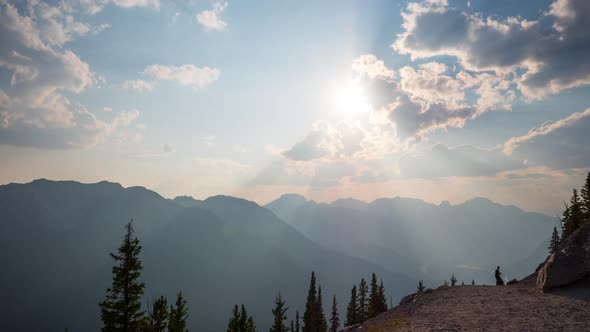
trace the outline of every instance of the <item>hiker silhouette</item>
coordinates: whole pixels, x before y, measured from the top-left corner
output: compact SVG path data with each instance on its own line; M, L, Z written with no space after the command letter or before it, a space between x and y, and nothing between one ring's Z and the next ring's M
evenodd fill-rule
M499 265L495 271L496 284L497 286L502 285L504 285L504 282L501 276L500 268Z

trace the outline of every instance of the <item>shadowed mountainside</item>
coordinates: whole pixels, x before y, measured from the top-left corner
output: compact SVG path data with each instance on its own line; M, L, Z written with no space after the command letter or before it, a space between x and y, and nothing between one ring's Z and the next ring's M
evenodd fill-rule
M90 184L37 180L31 183L0 186L0 258L3 263L3 271L0 275L1 313L3 328L12 331L62 331L66 327L73 331L94 331L100 328L99 304L111 282L111 260L108 254L118 249L123 233L123 225L132 218L143 250L140 256L144 268L142 278L146 285L144 300L151 300L162 294L170 299L181 289L189 305L189 326L190 330L211 331L224 330L234 303L244 303L255 317L259 330L270 327L272 300L280 290L287 299L291 316L297 308L302 312L310 273L315 270L327 298L335 292L340 299L347 297L352 284L373 271L382 277L390 293L396 298L412 289L414 281L357 258L349 257L318 246L264 208L252 202L231 197L217 196L195 204L182 204L164 198L152 191L140 187L124 188L118 184L104 182Z

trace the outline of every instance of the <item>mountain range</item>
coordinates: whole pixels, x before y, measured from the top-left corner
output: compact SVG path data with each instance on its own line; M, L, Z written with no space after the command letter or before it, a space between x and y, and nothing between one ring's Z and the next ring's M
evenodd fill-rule
M125 188L116 183L104 182L86 184L70 181L52 181L41 179L25 184L0 185L0 258L3 266L0 275L0 318L6 331L94 331L100 329L100 314L98 306L110 284L112 262L108 254L116 251L123 235L123 226L132 218L142 246L143 280L146 285L145 300L150 301L162 294L172 300L177 291L182 291L189 304L189 330L216 331L224 330L233 305L243 303L253 315L260 331L270 328L273 297L281 292L287 301L289 320L294 317L295 309L303 313L310 272L315 271L323 290L326 312L332 294L336 295L343 314L351 285L374 272L383 279L388 295L394 301L413 291L419 279L439 284L453 272L461 279L487 282L496 263L510 266L515 276L530 269L527 262L539 262L538 256L545 255L543 245L555 223L550 217L494 203L485 199L474 199L458 205L436 205L417 200L401 198L382 199L367 203L351 199L336 201L330 204L318 203L293 194L285 195L263 207L253 202L229 196L215 196L200 201L184 195L170 200L142 187Z

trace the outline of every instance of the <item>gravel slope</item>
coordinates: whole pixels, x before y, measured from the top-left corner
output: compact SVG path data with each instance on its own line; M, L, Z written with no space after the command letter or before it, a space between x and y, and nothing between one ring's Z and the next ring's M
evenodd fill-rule
M465 286L443 287L420 294L412 301L406 302L360 326L346 329L350 331L458 331L590 331L590 280L549 293L543 294L536 289L525 284L500 287L492 286Z

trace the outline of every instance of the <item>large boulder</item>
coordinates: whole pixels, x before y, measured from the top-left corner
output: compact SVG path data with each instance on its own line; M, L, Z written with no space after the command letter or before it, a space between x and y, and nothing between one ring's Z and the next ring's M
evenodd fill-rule
M543 292L553 288L565 286L576 282L590 276L590 223L587 222L567 238L562 241L555 252L551 254L537 272L537 285Z

